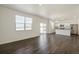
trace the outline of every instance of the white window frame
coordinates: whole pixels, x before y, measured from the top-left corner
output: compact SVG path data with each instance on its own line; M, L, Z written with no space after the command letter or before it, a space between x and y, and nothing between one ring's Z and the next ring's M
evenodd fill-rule
M32 18L30 17L25 17L25 30L32 30Z
M45 23L40 23L40 33L47 33L47 24Z
M19 31L24 30L24 22L24 16L22 16L16 15L16 27L16 31ZM17 21L18 20L17 17L19 17L23 18L23 19L21 19L23 22L19 21ZM18 27L18 24L21 24L19 25L23 24L23 28L21 29L20 27L22 26Z
M18 24L17 25L18 21L17 23L17 18L15 19L16 21L16 31L20 31L27 30L32 30L32 24L33 20L32 22L32 17L26 17L18 15L15 16L18 17L23 17L24 18L23 29L17 29ZM25 26L30 26L28 28ZM19 23L20 25L21 23L22 22ZM28 20L28 21L27 22L27 20Z

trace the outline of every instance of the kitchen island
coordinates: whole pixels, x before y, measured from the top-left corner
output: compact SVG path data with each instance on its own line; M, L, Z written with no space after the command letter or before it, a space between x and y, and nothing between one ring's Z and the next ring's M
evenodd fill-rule
M71 30L69 29L57 29L55 30L56 34L57 34L69 36L71 35Z

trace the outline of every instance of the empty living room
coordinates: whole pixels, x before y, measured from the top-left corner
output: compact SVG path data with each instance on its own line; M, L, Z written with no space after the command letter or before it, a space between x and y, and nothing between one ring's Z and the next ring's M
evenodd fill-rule
M0 54L79 54L79 4L0 4Z

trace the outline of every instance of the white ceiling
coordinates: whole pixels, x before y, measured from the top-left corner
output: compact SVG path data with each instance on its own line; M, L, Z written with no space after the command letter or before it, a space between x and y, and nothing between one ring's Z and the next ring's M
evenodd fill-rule
M18 10L24 12L29 13L40 16L47 18L52 19L55 17L59 17L64 16L62 17L71 16L75 16L79 14L79 5L77 4L41 4L43 5L35 4L3 4L5 5L1 5L12 9Z

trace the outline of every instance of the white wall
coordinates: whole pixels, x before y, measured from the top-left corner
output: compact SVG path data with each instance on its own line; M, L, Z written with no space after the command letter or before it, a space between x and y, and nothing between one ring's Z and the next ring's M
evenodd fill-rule
M39 36L40 32L40 22L43 22L47 24L47 20L40 17L28 14L21 12L10 9L2 7L0 7L0 44L8 43L11 42L20 40L25 39L32 37L34 37ZM16 31L16 27L15 23L16 25L15 20L15 15L19 15L31 17L33 18L33 22L32 29L31 31Z
M54 22L50 20L49 21L48 25L49 23L48 28L49 32L48 30L49 33L54 33L55 31L55 29Z

